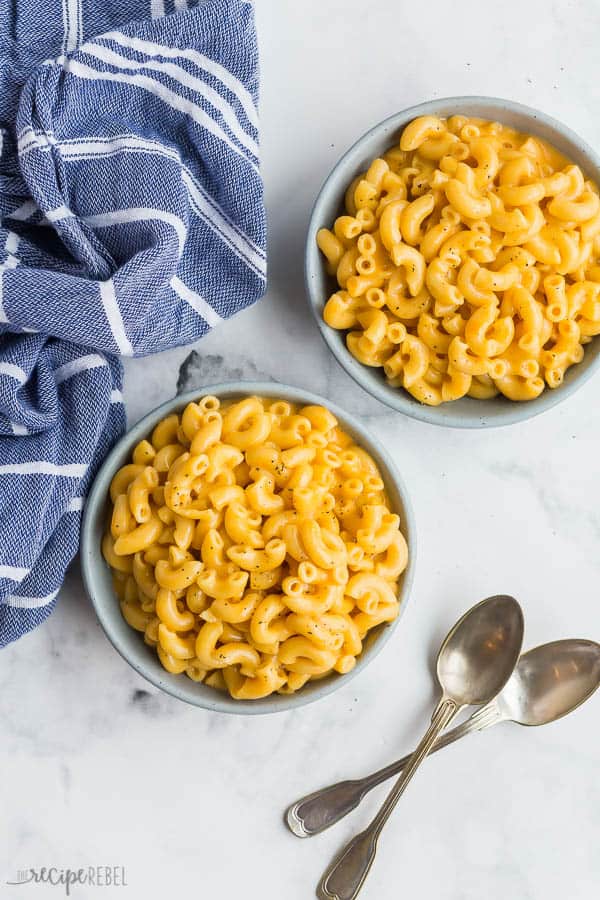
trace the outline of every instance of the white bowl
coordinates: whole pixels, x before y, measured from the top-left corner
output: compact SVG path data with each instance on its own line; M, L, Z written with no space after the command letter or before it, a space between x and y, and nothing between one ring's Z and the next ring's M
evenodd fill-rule
M100 547L108 516L109 483L119 468L130 460L133 448L142 439L149 435L158 421L172 412L181 410L190 402L206 394L215 395L224 400L250 395L287 400L300 405L318 404L327 406L357 443L369 452L379 467L392 510L400 516L401 527L409 547L409 562L399 584L400 616L405 609L414 573L416 546L415 524L407 490L393 463L382 446L357 420L329 400L300 389L276 383L249 383L239 382L208 386L176 397L151 412L126 433L109 454L95 480L86 503L81 536L81 563L84 582L101 625L113 646L136 671L154 685L177 698L203 708L227 713L256 714L284 711L301 706L332 693L362 671L379 652L390 637L400 618L374 629L365 640L364 648L354 669L346 675L333 674L322 680L310 682L296 693L288 695L274 694L262 700L240 701L201 683L195 683L184 675L171 675L161 665L154 650L145 644L140 633L132 629L124 620L111 581L111 571L102 556Z
M583 362L568 369L562 386L553 390L546 388L537 399L519 403L501 396L490 400L466 398L432 407L421 404L405 391L388 385L382 370L365 366L352 356L345 345L345 333L329 327L322 319L324 304L337 286L333 278L327 274L323 257L317 246L316 235L320 227L330 227L335 218L343 212L343 198L347 187L360 171L364 171L372 159L381 155L398 141L403 128L416 117L427 115L447 117L457 113L501 122L522 132L538 136L548 141L570 160L580 166L587 177L600 184L600 157L577 135L563 124L539 111L508 100L473 96L435 100L412 107L396 114L376 125L355 143L339 161L321 188L312 213L308 231L305 259L306 287L311 307L322 335L333 354L349 375L362 387L386 405L413 418L430 423L465 428L476 428L514 424L532 417L554 406L567 398L592 375L600 363L600 339L596 339L586 346Z

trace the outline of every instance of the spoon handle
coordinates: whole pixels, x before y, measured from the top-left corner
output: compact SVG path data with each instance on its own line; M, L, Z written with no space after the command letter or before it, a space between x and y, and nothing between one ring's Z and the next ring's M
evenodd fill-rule
M459 710L457 703L449 698L442 698L434 713L429 727L379 811L367 828L351 840L341 854L325 872L318 886L317 895L321 900L355 900L367 876L375 857L378 838L384 826L408 784L431 749L438 735L449 723Z
M371 790L391 777L400 773L411 759L412 752L371 774L359 779L341 781L305 796L290 806L286 812L286 822L291 831L298 837L303 838L313 836L327 829L354 810ZM434 753L472 732L481 730L499 721L499 710L493 701L472 714L466 721L438 737L429 753Z

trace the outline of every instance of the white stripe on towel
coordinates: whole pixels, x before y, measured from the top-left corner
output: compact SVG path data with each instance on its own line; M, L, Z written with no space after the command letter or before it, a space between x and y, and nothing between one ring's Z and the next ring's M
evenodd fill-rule
M203 317L209 326L213 327L223 322L222 317L214 310L202 296L192 290L181 281L177 276L173 276L169 282L174 291L192 307L197 313Z
M18 582L22 581L30 571L30 569L6 564L0 564L0 578L2 578Z
M69 477L75 477L80 478L84 476L87 470L87 465L74 463L62 464L56 464L46 460L36 460L23 463L12 463L0 465L0 475L35 475L42 474Z
M16 268L19 264L19 259L13 255L9 255L5 261L0 264L0 322L9 322L3 304L3 275L5 270Z
M81 17L80 0L62 0L64 30L63 51L67 53L75 50L78 45L81 35Z
M99 283L100 294L100 298L116 344L123 355L133 356L133 348L125 332L124 323L116 298L113 279Z
M58 593L58 589L44 597L32 597L13 595L6 598L5 603L12 608L23 609L38 609L48 605L55 599Z
M75 217L73 212L64 204L54 209L50 210L45 213L45 218L48 222L53 223L62 219Z
M38 207L36 203L32 201L26 201L6 217L18 221L25 221L31 217L34 213L38 211Z
M14 232L8 230L7 237L5 243L5 249L7 254L14 255L17 251L20 240L20 236Z
M164 17L165 11L164 0L151 0L150 5L150 11L152 19Z
M177 234L180 255L183 249L187 235L186 225L181 218L167 211L161 209L148 207L130 208L114 210L82 217L82 221L97 227L110 227L114 225L127 224L140 221L157 220L162 221L171 226Z
M85 356L79 357L61 366L54 370L55 383L58 385L74 375L107 365L106 361L98 354L90 354Z
M23 385L27 380L27 373L19 366L9 362L0 362L0 376L5 375L14 379Z

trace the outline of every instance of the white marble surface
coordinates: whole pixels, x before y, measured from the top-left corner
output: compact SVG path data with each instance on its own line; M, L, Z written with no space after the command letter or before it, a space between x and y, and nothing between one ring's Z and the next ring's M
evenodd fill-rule
M61 896L61 888L5 886L16 870L33 866L125 865L128 889L73 889L74 898L192 896L206 900L304 900L337 847L370 817L381 793L334 831L302 843L285 831L280 815L287 802L322 784L378 766L411 747L426 723L434 697L431 667L436 646L457 615L481 597L500 591L516 594L525 608L527 646L564 636L599 637L600 513L598 376L565 404L523 426L477 433L438 429L392 414L356 387L329 356L306 309L302 281L303 244L309 209L318 186L344 148L373 123L405 106L436 96L476 93L504 96L534 105L563 120L599 148L597 61L600 8L595 0L509 0L494 6L477 2L412 4L351 0L275 3L259 0L257 7L262 53L262 142L270 225L270 285L267 299L200 343L190 358L190 348L127 364L126 393L130 422L175 393L179 381L189 387L229 378L274 378L313 389L356 411L388 446L410 487L419 527L420 552L411 605L390 645L359 679L315 705L291 713L253 719L222 716L185 706L143 682L111 648L95 620L74 567L52 620L1 655L0 670L0 896L13 899ZM364 891L365 900L388 900L406 896L446 900L590 900L600 885L599 697L567 719L537 731L504 725L438 755L410 788L381 841L378 859Z

